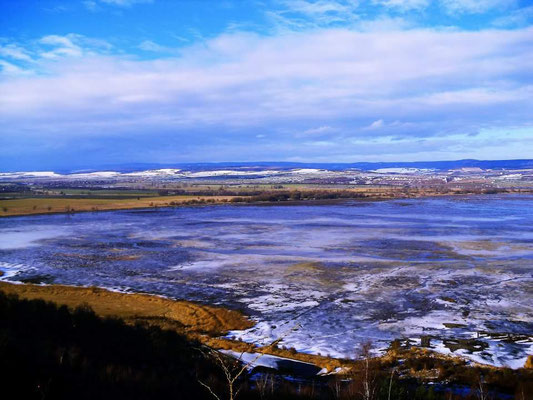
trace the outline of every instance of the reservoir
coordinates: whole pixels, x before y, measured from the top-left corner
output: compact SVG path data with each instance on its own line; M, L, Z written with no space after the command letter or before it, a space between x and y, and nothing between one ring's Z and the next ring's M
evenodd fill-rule
M371 341L375 352L384 351L395 338L405 344L420 345L423 338L430 338L429 347L439 352L460 355L472 360L494 365L521 367L533 349L533 195L487 195L378 201L349 201L327 204L304 203L295 205L224 205L13 217L0 219L0 269L3 280L46 284L93 285L122 291L145 292L239 309L257 321L256 326L246 331L231 332L228 336L259 344L265 344L283 336L280 345L294 348L299 351L336 357L354 357L362 342Z

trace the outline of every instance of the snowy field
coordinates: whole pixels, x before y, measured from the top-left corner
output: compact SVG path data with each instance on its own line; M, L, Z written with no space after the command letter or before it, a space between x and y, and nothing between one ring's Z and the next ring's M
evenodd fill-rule
M229 336L264 345L282 336L281 345L305 352L352 358L363 341L371 340L376 352L386 349L394 338L419 345L423 336L431 337L431 347L439 352L457 354L479 362L516 368L523 365L527 355L533 352L533 197L525 195L401 200L374 202L349 202L326 205L268 206L219 206L19 217L0 219L0 268L6 280L30 282L94 285L127 291L142 291L241 309L257 320L257 325L246 331L231 332Z

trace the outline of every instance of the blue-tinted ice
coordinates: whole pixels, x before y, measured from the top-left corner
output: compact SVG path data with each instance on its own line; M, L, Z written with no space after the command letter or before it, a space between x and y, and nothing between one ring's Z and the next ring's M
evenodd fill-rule
M412 199L376 202L355 201L325 205L215 206L19 217L0 220L0 267L6 280L100 286L117 289L148 292L242 309L259 321L256 327L244 332L233 332L229 335L265 344L299 324L280 344L302 351L348 357L353 355L361 342L371 339L377 349L385 349L394 338L410 338L414 344L424 335L433 336L432 347L441 352L454 352L485 363L520 367L533 348L533 195Z

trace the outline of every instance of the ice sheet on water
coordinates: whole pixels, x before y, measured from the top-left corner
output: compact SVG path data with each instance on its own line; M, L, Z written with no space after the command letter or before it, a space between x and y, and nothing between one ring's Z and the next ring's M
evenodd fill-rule
M40 226L28 226L21 228L0 228L0 250L19 249L31 246L38 245L37 241L44 239L57 238L67 234L68 230L51 225L44 225Z
M444 198L407 200L408 210L398 202L352 203L323 206L236 206L167 209L148 213L116 212L76 215L71 217L45 216L4 220L0 232L0 259L4 264L5 279L34 278L41 274L58 283L124 288L240 308L259 322L253 329L229 334L250 342L265 343L281 338L280 345L307 352L353 357L361 344L370 339L376 349L383 352L394 338L419 338L430 334L437 351L451 351L438 343L456 338L473 338L478 332L523 334L533 331L533 306L530 294L533 247L531 228L533 221L533 198L487 197L459 201ZM520 337L511 346L486 335L478 339L489 345L481 351L454 350L456 354L494 364L520 365L531 348L531 339ZM31 271L7 265L34 267Z
M18 282L14 279L18 275L24 272L30 271L35 269L33 267L18 263L12 263L4 262L0 261L0 270L3 274L0 276L0 280L6 280L14 282Z

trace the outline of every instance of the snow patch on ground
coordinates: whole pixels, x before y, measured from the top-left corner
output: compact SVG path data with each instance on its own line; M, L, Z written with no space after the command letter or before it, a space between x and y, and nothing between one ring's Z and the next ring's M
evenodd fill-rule
M413 168L381 168L371 171L372 172L383 174L391 174L389 173L398 174L408 174L427 173L435 171L431 169Z
M32 171L28 172L22 172L4 173L0 173L0 179L5 179L26 178L46 178L61 177L64 175L57 174L52 171Z

